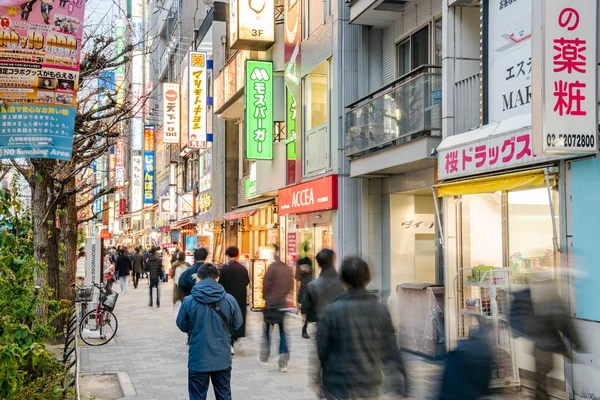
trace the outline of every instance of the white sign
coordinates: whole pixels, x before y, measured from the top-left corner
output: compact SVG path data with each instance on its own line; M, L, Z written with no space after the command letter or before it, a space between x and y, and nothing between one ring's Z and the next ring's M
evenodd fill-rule
M85 250L86 254L85 263L85 274L84 285L88 286L94 283L100 284L101 280L101 252L100 239L96 238L88 238L86 241Z
M179 144L180 140L180 88L178 83L163 83L163 125L164 123L163 132L163 143L175 143Z
M533 127L535 133L535 154L557 154L592 153L597 151L597 9L596 0L571 0L567 2L546 0L535 3L534 14L536 20L534 36L534 60L535 86Z
M439 147L438 152L438 178L442 180L453 179L460 177L485 173L498 170L509 169L530 164L552 160L557 157L537 156L533 155L532 128L526 128L519 131L511 131L495 135L486 136L482 138L464 142L447 148ZM462 135L471 136L472 131Z
M132 157L132 211L137 211L143 208L143 157L137 155Z
M200 52L191 52L189 56L189 73L188 82L189 86L188 95L188 135L189 133L188 148L207 148L207 80L207 57L206 53Z
M487 102L488 123L498 122L510 117L531 112L532 85L531 80L531 14L532 0L489 0L489 7L487 35L488 40L487 75L488 104Z
M125 174L124 167L122 166L116 166L115 171L115 185L117 189L117 191L122 191L124 186L125 180Z
M243 50L265 50L271 47L274 42L275 9L274 0L230 0L230 38L231 48Z
M143 126L141 118L131 118L132 144L132 150L137 151L143 151Z

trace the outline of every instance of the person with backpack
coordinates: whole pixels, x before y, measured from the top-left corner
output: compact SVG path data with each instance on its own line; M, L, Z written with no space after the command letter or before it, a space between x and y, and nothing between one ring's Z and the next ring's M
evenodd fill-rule
M214 389L216 400L231 400L231 380L232 358L230 351L230 345L233 331L240 328L243 321L241 311L234 297L225 292L224 288L216 281L220 273L215 266L209 263L204 263L198 268L197 275L200 281L193 287L191 296L185 297L176 321L178 328L189 335L188 372L188 389L190 400L206 399L210 380Z
M150 251L150 256L147 261L145 266L147 273L148 271L150 285L149 290L149 306L152 307L153 305L153 288L156 288L157 295L156 296L156 302L157 308L160 307L160 299L159 282L164 272L162 268L162 263L160 258L156 254L157 250L154 246Z
M182 293L183 297L191 295L192 289L196 283L196 275L199 267L204 264L208 256L208 252L205 248L195 249L194 256L194 264L180 275L177 284Z
M116 269L118 276L120 286L120 290L121 294L126 293L130 271L132 270L132 264L131 260L128 255L125 254L125 249L120 249L116 264Z

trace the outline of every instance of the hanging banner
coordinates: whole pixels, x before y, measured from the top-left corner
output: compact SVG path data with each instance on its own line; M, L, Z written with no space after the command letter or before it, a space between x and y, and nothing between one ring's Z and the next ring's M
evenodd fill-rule
M144 136L142 120L141 118L132 118L131 123L132 151L143 151L143 134Z
M144 200L144 204L154 204L154 175L155 177L154 168L154 152L150 151L145 151L144 154Z
M284 56L285 68L284 79L287 93L286 100L286 128L287 168L286 180L288 185L296 183L297 137L297 132L300 132L301 113L302 107L297 105L297 99L301 99L300 76L300 60L301 40L300 36L301 30L301 9L299 0L284 0Z
M132 157L132 175L131 179L132 183L131 203L132 207L132 212L138 211L143 208L143 189L144 185L143 180L144 175L143 168L143 156L138 156L136 155Z
M176 83L163 83L163 107L164 139L164 143L174 143L179 144L180 140L180 86Z
M188 147L196 149L202 149L207 147L207 126L206 109L207 103L207 76L206 53L200 52L191 52L189 58L189 65L188 69L189 73L188 81L189 85L188 96L188 134L189 134Z
M189 132L189 115L190 91L189 82L190 78L189 73L189 66L190 52L187 52L180 64L180 74L181 78L180 87L180 143L180 149L183 150L188 146Z
M123 215L127 213L127 208L126 203L127 205L127 200L123 198L119 200L119 215ZM108 222L108 220L106 223L107 226ZM107 205L109 204L107 203L106 203Z
M597 134L598 129L597 114L597 0L573 0L565 1L534 1L534 38L533 67L534 75L533 118L534 146L535 154L579 154L594 153L598 151Z
M145 125L144 128L144 139L143 150L146 151L154 151L155 149L155 126L153 125Z
M248 60L246 66L245 105L245 122L246 126L245 139L245 151L246 159L254 159L271 160L273 157L273 65L271 61L264 61Z

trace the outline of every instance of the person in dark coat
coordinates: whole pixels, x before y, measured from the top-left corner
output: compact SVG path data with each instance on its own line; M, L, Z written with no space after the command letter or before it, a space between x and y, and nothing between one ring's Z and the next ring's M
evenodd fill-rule
M364 399L379 398L383 379L383 371L388 375L391 392L401 398L408 396L408 382L404 365L398 345L390 314L386 307L379 303L378 299L366 290L366 286L370 281L370 271L366 262L358 257L347 257L342 263L340 270L340 277L343 285L347 290L325 308L323 316L318 323L317 344L322 380L321 384L314 387L317 394L329 399Z
M219 282L224 288L226 292L235 298L240 308L243 318L243 322L239 329L237 329L232 337L231 351L234 355L234 344L236 340L245 336L245 330L247 295L247 287L250 282L248 271L244 266L237 261L239 257L239 249L236 247L229 247L225 253L228 259L228 263L222 267L220 275Z
M208 252L205 248L195 249L194 256L194 264L180 275L179 279L177 283L179 288L181 291L184 298L187 296L191 295L192 290L196 283L196 277L198 269L202 264L204 264L208 256Z
M313 280L313 274L312 261L307 257L302 257L297 263L295 275L295 279L300 282L300 286L297 295L297 304L303 304L308 284ZM309 322L314 322L309 320L310 319L305 316L304 324L302 330L302 337L306 339L310 339L307 330Z
M142 273L143 267L143 263L141 251L141 247L140 249L139 247L135 249L135 253L133 254L132 258L134 277L134 288L137 289L141 273Z
M309 283L307 287L302 306L301 312L306 315L310 322L318 322L323 316L325 308L339 296L344 291L338 274L334 266L336 258L335 252L329 249L323 249L316 255L316 260L321 268L321 272L318 279Z
M131 259L126 255L124 250L120 249L118 257L116 263L116 270L118 274L121 294L125 293L127 289L129 276L131 269L132 271L132 266Z
M280 339L279 354L279 366L280 372L287 372L289 357L289 352L284 325L286 298L293 288L294 280L292 269L281 261L279 255L279 245L274 245L274 261L268 268L263 280L263 298L265 301L265 308L263 315L265 324L264 335L265 338L261 352L260 358L262 362L267 362L270 356L271 330L272 326L276 324L279 326Z
M156 288L157 295L156 296L156 303L157 307L160 307L160 299L159 282L161 278L164 273L162 266L162 261L156 254L157 250L154 246L150 252L150 256L147 260L145 268L148 273L149 277L150 286L149 291L149 306L152 307L153 305L153 288Z

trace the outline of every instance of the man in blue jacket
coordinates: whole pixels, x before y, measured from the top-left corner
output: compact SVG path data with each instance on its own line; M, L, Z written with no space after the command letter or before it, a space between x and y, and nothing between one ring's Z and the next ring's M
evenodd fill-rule
M205 263L200 266L197 273L200 282L193 287L191 296L186 297L183 302L176 321L177 325L181 331L188 333L189 339L188 374L188 388L190 400L206 400L209 383L209 378L212 382L216 400L231 400L231 388L230 384L232 360L230 349L231 339L231 332L239 328L243 322L241 311L235 299L225 292L224 288L216 281L219 275L218 269L210 263Z

